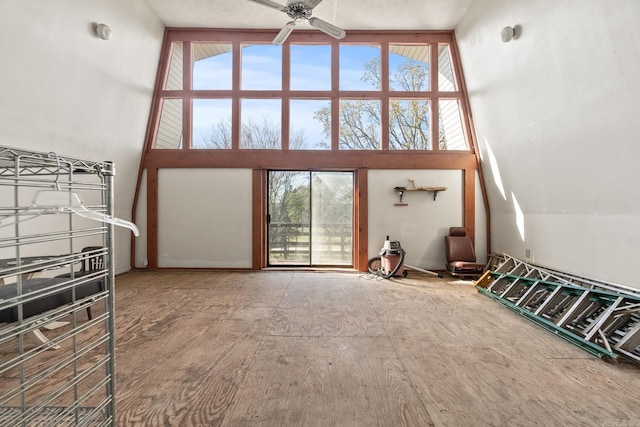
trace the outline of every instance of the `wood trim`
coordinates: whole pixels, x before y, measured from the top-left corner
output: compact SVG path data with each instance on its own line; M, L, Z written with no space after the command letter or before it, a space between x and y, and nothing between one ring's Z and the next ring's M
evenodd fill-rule
M439 108L438 95L430 97L430 111L431 115L430 120L431 142L431 149L435 152L440 152L439 143ZM436 93L439 87L438 76L438 43L430 43L430 62L429 66L430 78L430 88L431 93Z
M464 211L464 216L463 223L465 228L467 229L472 241L475 242L475 169L466 169L463 171L464 177L463 175L464 184L463 193L464 203L463 207Z
M355 176L356 180L355 217L355 225L354 236L356 236L354 247L356 253L354 259L354 266L358 271L367 272L368 254L368 169L357 169Z
M189 41L232 43L234 52L240 52L240 43L270 43L278 30L205 29L167 28L165 34L138 177L132 213L135 218L143 170L147 168L147 249L149 268L158 268L158 169L163 168L247 168L253 170L252 253L252 270L266 267L265 173L267 169L290 170L356 170L355 229L354 267L365 272L368 259L368 214L367 175L368 169L448 169L464 171L464 223L471 235L475 236L475 171L478 170L487 217L487 251L490 252L490 226L489 207L470 108L453 31L349 31L345 39L338 41L314 30L297 30L288 38L283 51L283 65L290 63L289 43L324 43L332 45L332 87L330 91L291 91L283 72L283 91L241 91L240 84L241 57L235 53L233 57L233 82L231 91L191 90L192 61ZM378 151L339 151L339 110L337 104L340 98L373 99L382 100L381 108L388 108L388 98L398 95L389 91L387 76L380 91L339 91L339 48L339 43L370 44L380 43L383 64L388 61L389 43L428 43L430 47L430 91L401 94L431 100L432 151L388 151L388 122L386 139L383 130L383 149ZM292 97L311 99L332 99L332 149L324 151L290 150L288 146L288 127L285 119L282 124L283 144L282 150L245 150L239 148L240 130L240 98L267 98L274 97L282 98L284 117L288 117L288 102ZM228 150L191 150L191 105L193 98L232 98L232 148ZM469 151L439 151L438 110L437 100L441 98L460 100L463 113L463 127L472 147ZM183 149L175 150L151 149L155 135L162 97L183 98ZM184 86L182 90L165 91L163 85L170 60L170 47L173 42L184 42ZM438 86L438 47L441 43L449 45L459 88L453 92L440 92ZM135 246L132 238L132 265L135 265Z
M290 69L291 54L290 47L290 42L288 39L284 45L282 51L282 63L281 67L282 73L282 81L281 85L282 91L282 96L278 96L281 100L281 149L285 151L289 150L290 146L290 104L291 100L290 93L290 74L283 71Z
M184 149L189 149L193 146L192 141L192 133L191 129L192 121L192 106L193 108L192 98L187 96L183 98L182 133L182 141ZM183 89L190 92L192 88L192 66L193 61L192 46L191 42L184 41L183 44Z
M491 221L490 208L486 185L482 167L482 162L470 104L468 96L462 96L461 107L463 111L463 122L466 133L467 139L472 145L472 152L475 157L476 169L478 173L485 212L486 220L486 250L488 255L491 254ZM462 94L468 94L467 90L461 61L456 40L455 33L451 33L452 41L450 45L452 61L454 62L454 71L457 77L458 89Z
M389 42L381 43L381 84L380 91L387 94L387 96L382 96L380 108L381 108L381 150L388 151L390 143L390 132L389 128L390 124L390 114L389 110L390 106L390 99L389 94L390 90L389 79L390 76L389 71Z
M443 151L436 153L413 151L339 151L341 152L302 150L291 151L271 150L206 150L154 150L145 157L145 167L154 168L233 168L298 170L303 169L333 170L342 169L353 170L362 168L377 169L476 169L476 157L471 153L465 152Z
M168 42L181 41L192 41L205 42L209 41L222 42L232 42L237 41L261 43L270 43L280 30L212 28L197 28L167 27L166 31ZM346 43L369 43L377 41L393 39L393 43L424 43L426 37L430 42L441 43L451 43L453 30L410 30L406 31L392 30L349 30L341 42ZM294 43L302 43L309 42L330 44L336 39L314 30L297 29L288 37L287 42Z
M340 67L339 42L337 39L332 42L331 57L331 134L331 151L336 152L339 150L339 126L340 116L339 111L340 107L339 102L339 65Z
M158 168L147 168L147 262L148 260L147 268L152 269L158 268L158 184Z
M137 210L143 173L145 166L145 156L150 150L154 140L155 140L160 113L160 101L161 97L159 93L162 88L168 72L168 65L170 61L171 50L166 47L171 45L167 36L168 32L165 30L162 50L159 59L158 70L155 81L155 88L150 107L149 116L145 133L145 139L141 155L133 201L131 214L132 222L136 223L137 219ZM135 237L131 233L130 244L130 263L132 268L135 267Z
M202 89L198 90L160 90L159 95L164 98L175 98L190 97L194 99L225 99L236 96L253 99L292 98L317 99L327 99L338 95L338 90L328 90L259 90L248 89L226 90L209 90ZM463 96L462 92L458 91L394 91L381 89L373 91L356 91L344 90L339 92L340 98L357 99L368 99L377 100L381 98L410 97L418 97L423 98L436 97L448 99L457 99Z
M239 145L241 129L240 118L241 113L239 97L231 96L232 100L232 150L239 150ZM240 81L241 65L241 60L240 55L233 55L232 62L232 92L239 92L241 83ZM234 41L233 46L234 53L240 51L240 41Z
M252 171L252 270L259 270L266 267L266 181L265 177L266 171L257 169Z

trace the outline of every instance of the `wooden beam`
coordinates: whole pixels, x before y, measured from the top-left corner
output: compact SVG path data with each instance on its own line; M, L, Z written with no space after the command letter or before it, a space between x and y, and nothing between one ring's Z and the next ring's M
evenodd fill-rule
M147 169L147 170L147 263L148 261L147 268L154 269L158 267L158 168Z
M154 168L238 168L298 170L302 167L306 169L340 170L348 169L353 170L362 168L375 169L454 169L463 170L476 168L476 159L474 153L441 151L437 153L428 152L380 151L310 151L254 150L153 150L145 156L145 167Z
M451 53L451 57L456 75L459 90L465 95L461 99L461 105L464 128L467 139L471 145L472 152L476 158L476 169L478 173L480 186L483 200L486 218L485 224L486 226L486 248L487 254L491 254L491 221L490 208L486 186L482 166L481 156L469 100L468 98L465 80L456 40L455 33L452 33L452 42L450 43Z
M464 221L463 219L464 226L467 230L472 241L475 243L475 169L467 169L463 171L464 187L463 191L464 207Z
M262 170L253 170L252 175L252 270L259 270L266 267L266 184L265 175L266 171Z
M147 248L149 268L158 268L158 169L163 168L244 168L253 170L252 210L252 269L266 267L266 170L321 170L356 171L356 185L354 239L354 267L362 271L366 270L368 243L367 169L426 170L461 170L464 175L463 221L471 236L475 237L475 170L483 180L471 115L453 31L349 31L346 38L339 41L313 30L297 30L291 34L284 46L282 61L283 65L282 90L274 91L242 90L240 83L242 46L247 43L270 43L278 30L214 29L171 28L166 31L149 123L140 167L132 216L135 216L142 169L147 169ZM339 99L367 99L380 100L383 110L388 111L389 100L398 94L389 90L388 54L390 39L393 43L430 45L430 86L428 91L411 92L411 97L431 100L432 151L389 150L388 132L389 122L388 114L382 114L382 149L374 151L339 150ZM292 150L288 143L289 101L293 99L332 99L331 149L327 150ZM240 148L240 99L263 99L277 98L282 100L282 150L248 150ZM232 98L232 148L223 150L191 149L192 103L194 99L215 99ZM331 67L332 85L329 91L290 91L289 77L290 53L288 49L291 43L303 44L318 43L332 44ZM339 43L372 44L381 46L382 87L375 91L341 91L339 85ZM191 42L231 43L233 47L233 82L230 90L192 90ZM461 103L464 131L473 148L468 151L453 151L439 150L438 99L457 99ZM183 99L183 146L179 149L153 149L162 97ZM438 45L449 44L459 88L450 92L440 92L438 85ZM170 48L173 43L183 43L183 87L178 90L166 90L164 83L170 62ZM490 250L489 208L483 181L481 183L487 218L487 249ZM133 253L135 248L132 241L132 265L135 261Z
M354 262L354 266L358 271L367 272L368 254L368 170L364 169L359 169L356 173L356 187L355 210L356 228L353 236L357 236L354 246L355 253Z

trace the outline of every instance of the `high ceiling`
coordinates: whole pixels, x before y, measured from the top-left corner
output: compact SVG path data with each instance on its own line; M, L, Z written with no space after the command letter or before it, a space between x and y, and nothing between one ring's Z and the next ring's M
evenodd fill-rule
M427 30L454 29L466 12L473 0L324 0L313 10L313 16L330 22L346 30ZM274 29L282 27L289 19L284 13L247 0L144 0L167 27L241 28ZM285 5L286 0L273 0Z

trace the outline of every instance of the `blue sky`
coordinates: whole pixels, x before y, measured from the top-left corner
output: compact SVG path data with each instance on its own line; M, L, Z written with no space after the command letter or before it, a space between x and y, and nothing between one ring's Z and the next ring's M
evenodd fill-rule
M330 90L331 78L331 45L292 45L290 53L291 62L290 85L292 90L322 91ZM267 44L246 45L242 50L241 67L241 89L246 90L281 90L282 82L282 46ZM362 78L365 73L365 63L375 58L379 60L380 52L379 47L362 45L342 45L340 49L340 90L378 90L369 82L363 82ZM194 65L193 88L197 90L230 90L232 86L232 53L229 52L197 61ZM315 148L315 141L329 142L322 133L321 124L312 118L316 110L329 104L327 100L292 100L290 111L291 131L301 129L309 140L309 148ZM230 100L200 100L194 102L193 119L193 140L197 141L206 133L211 124L230 119ZM242 103L242 119L249 117L260 122L265 118L275 123L280 123L281 112L280 101L244 99ZM390 58L391 71L408 59L391 53Z

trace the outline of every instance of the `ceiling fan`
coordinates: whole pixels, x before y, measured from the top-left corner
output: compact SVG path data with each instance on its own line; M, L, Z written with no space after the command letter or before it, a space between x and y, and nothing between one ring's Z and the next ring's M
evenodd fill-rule
M312 17L312 10L323 0L288 0L286 6L280 4L269 0L249 0L257 3L279 10L285 13L293 20L287 23L273 40L273 44L282 44L292 32L297 22L302 19L306 19L312 26L329 35L337 39L341 39L345 37L346 33L343 29L337 27L319 18Z

